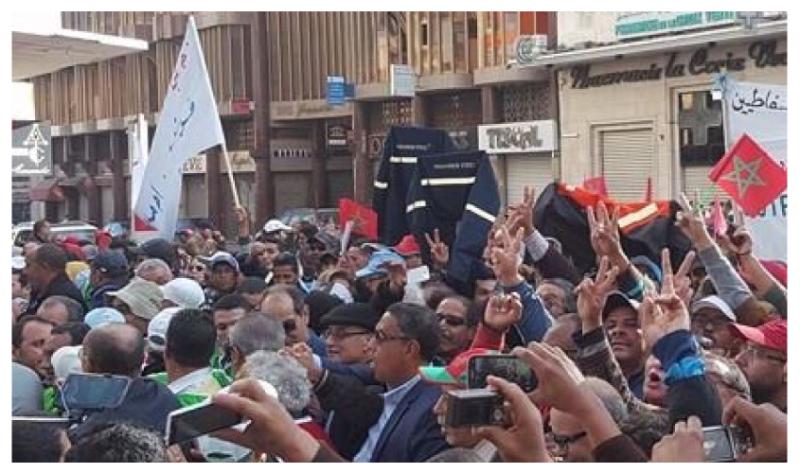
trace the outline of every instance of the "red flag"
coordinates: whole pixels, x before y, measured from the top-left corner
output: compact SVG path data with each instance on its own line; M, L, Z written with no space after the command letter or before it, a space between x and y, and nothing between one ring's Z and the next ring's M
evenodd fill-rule
M343 228L346 222L351 220L354 222L352 232L366 237L375 240L378 236L377 226L378 222L377 215L370 207L364 206L350 199L339 199L339 221Z
M582 187L589 191L600 195L605 198L607 198L608 194L605 180L603 176L599 176L593 178L585 179L582 185Z
M783 192L787 186L787 177L786 170L782 167L760 146L750 136L745 133L730 149L710 172L709 179L714 182L732 197L747 215L753 217L757 215Z
M710 217L712 227L714 232L716 236L720 236L725 234L728 229L728 224L721 205L719 201L719 197L715 195L715 200L712 209Z
M648 176L647 181L646 191L645 198L645 202L652 202L652 178Z

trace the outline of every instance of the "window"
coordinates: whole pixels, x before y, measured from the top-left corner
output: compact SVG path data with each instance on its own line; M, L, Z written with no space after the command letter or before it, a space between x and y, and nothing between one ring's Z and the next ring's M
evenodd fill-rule
M722 117L721 102L712 99L710 91L680 93L678 97L679 103L678 123L679 131L680 156L681 166L713 166L724 153L724 134Z

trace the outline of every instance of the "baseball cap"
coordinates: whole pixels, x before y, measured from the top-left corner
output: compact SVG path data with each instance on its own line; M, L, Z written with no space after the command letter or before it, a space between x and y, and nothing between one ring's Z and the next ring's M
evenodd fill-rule
M82 247L86 260L90 262L94 260L98 255L100 253L100 249L95 245L85 245Z
M210 258L204 257L197 257L202 261L210 268L213 270L214 267L219 264L226 264L228 265L238 272L239 272L239 265L237 260L229 253L221 251L216 251Z
M101 307L90 310L86 315L83 322L92 329L113 323L125 323L126 321L124 315L114 308L108 307Z
M787 266L782 261L768 260L759 260L765 269L785 287L787 284Z
M651 259L646 256L642 255L638 255L631 258L630 262L635 266L643 268L645 273L650 279L660 285L662 281L662 272L658 265L655 264Z
M157 238L146 241L138 248L133 251L135 254L147 256L147 257L160 259L166 262L171 268L173 265L176 258L176 255L171 243L163 238Z
M80 355L81 346L64 346L54 352L51 359L51 363L56 380L62 381L66 379L69 374L83 372Z
M160 312L149 322L147 330L147 338L148 346L152 351L163 352L165 349L167 332L171 318L182 308L176 307L172 307L163 310Z
M381 315L374 311L369 304L363 303L353 303L351 304L342 304L335 307L322 317L320 323L321 327L325 328L332 325L345 326L355 326L364 328L373 332L381 316Z
M419 371L422 379L430 383L450 385L461 385L466 386L467 382L467 372L470 358L477 356L495 353L493 351L481 348L473 348L459 354L445 367L437 366L428 366L420 367Z
M395 251L399 254L403 256L409 256L413 255L420 254L421 250L419 245L413 235L409 234L410 235L405 235L397 245L393 247Z
M404 259L399 255L393 251L388 249L377 251L371 255L366 266L355 273L355 277L359 279L371 277L378 275L387 275L388 271L383 266L387 263L404 263Z
M753 327L740 324L730 324L730 330L733 335L765 348L787 353L787 344L788 324L786 320L782 319L770 321L757 327Z
M174 303L181 308L187 308L196 309L200 307L205 300L205 295L201 286L194 280L188 278L178 277L161 286L161 289L164 299Z
M129 306L133 314L143 319L150 320L160 311L160 307L163 297L160 287L156 284L152 282L140 279L135 279L118 291L111 291L107 293L110 297L115 297L119 299Z
M127 275L128 271L128 264L127 260L122 252L114 250L105 251L99 252L92 262L91 267L99 271L109 277L115 278Z
M263 229L264 233L272 233L280 231L293 231L292 227L289 226L277 219L271 219L265 223Z
M608 295L603 308L602 317L605 318L611 310L621 307L629 307L638 312L639 306L639 302L633 299L631 299L624 293L620 291L614 291Z
M716 295L711 295L697 301L692 304L691 309L692 314L702 309L707 308L722 312L728 319L735 322L736 321L736 317L729 305Z

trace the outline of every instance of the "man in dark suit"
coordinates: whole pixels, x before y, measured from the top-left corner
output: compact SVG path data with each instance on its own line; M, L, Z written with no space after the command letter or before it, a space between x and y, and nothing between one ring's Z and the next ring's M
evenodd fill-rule
M428 363L435 357L439 342L440 331L435 314L427 307L411 304L397 303L390 306L377 324L372 342L374 350L374 377L387 385L387 392L383 394L383 409L377 421L369 430L365 442L354 458L355 462L422 462L449 447L443 438L432 408L442 392L438 386L425 383L419 376L419 367Z

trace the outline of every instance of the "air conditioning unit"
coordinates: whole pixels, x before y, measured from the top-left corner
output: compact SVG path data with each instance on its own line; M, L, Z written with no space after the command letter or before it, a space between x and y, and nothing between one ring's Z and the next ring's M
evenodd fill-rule
M541 53L547 50L547 43L548 39L547 35L522 35L517 38L515 46L515 56L517 65L525 65L532 64Z

